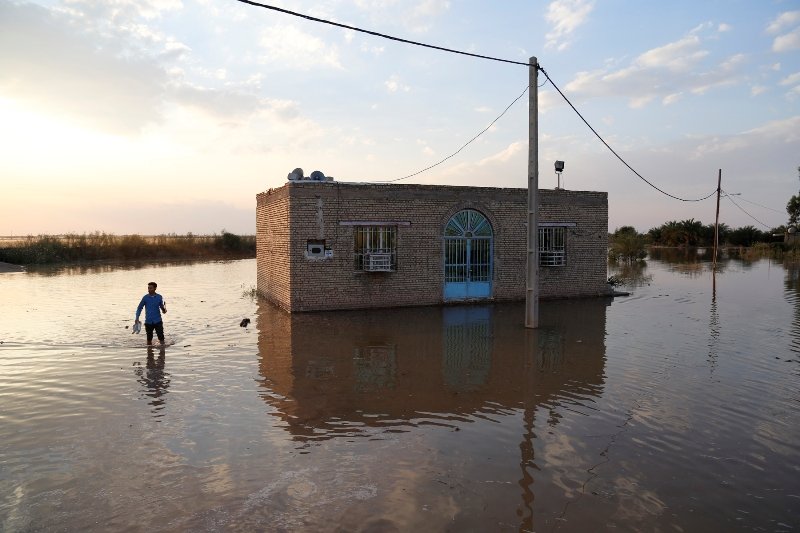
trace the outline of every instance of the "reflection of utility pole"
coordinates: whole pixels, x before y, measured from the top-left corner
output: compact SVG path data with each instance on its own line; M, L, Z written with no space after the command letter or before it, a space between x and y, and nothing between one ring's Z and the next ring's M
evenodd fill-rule
M527 243L526 307L525 328L538 328L539 311L538 240L538 98L538 64L536 56L529 59L529 145L528 178Z
M719 169L718 180L717 194L716 209L716 214L714 235L713 254L713 261L712 266L714 274L716 271L716 267L718 250L719 242L719 208L720 204L721 184L721 169Z
M535 423L536 394L534 388L534 376L537 370L540 355L539 336L539 331L526 331L525 336L523 366L521 370L524 376L522 392L523 420L523 432L520 444L520 465L521 477L518 482L521 489L522 506L518 512L521 521L519 531L533 531L533 505L535 497L533 490L534 479L532 473L535 468L534 431Z

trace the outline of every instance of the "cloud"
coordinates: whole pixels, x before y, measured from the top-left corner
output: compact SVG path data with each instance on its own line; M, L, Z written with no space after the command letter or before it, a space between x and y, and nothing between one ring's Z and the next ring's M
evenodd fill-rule
M675 103L677 94L689 92L693 94L704 94L714 88L739 83L742 79L742 65L748 60L744 54L737 54L727 58L709 70L703 70L703 61L708 58L709 52L703 48L703 43L699 36L690 34L678 40L646 51L633 59L629 65L614 70L607 68L586 72L578 72L573 79L565 85L565 90L576 96L586 98L603 96L608 97L622 96L629 98L629 106L635 109L642 108L658 98L665 105Z
M687 70L697 63L701 59L708 55L707 50L699 50L700 40L696 35L690 35L680 40L657 48L649 50L636 58L635 64L645 68L666 68L672 70Z
M545 35L546 41L545 47L550 48L554 48L561 51L569 47L571 43L571 38L577 28L584 24L587 20L594 7L594 2L586 0L555 0L549 4L545 18L554 28Z
M768 88L764 86L758 85L756 85L751 87L751 96L757 96L767 92Z
M790 75L780 81L780 85L793 85L800 84L800 71Z
M773 34L780 32L788 26L791 26L800 22L800 11L793 11L782 13L768 25L767 30L768 33Z
M388 92L393 93L398 92L396 91L409 92L411 87L402 83L398 75L394 74L388 79L384 82L385 88L386 86Z
M35 5L0 3L0 91L5 96L43 112L51 113L92 127L97 127L116 133L136 132L145 126L159 121L168 77L167 72L155 56L144 54L136 54L125 48L126 42L117 40L118 35L113 34L101 40L89 27L79 27L71 16L62 12L54 12Z
M400 25L405 29L414 33L422 33L430 31L436 18L450 9L450 0L417 0L413 2L406 0L355 0L355 7L366 13L371 24L383 27L389 25Z
M316 67L325 67L339 69L343 68L340 62L338 48L327 44L321 39L303 31L292 25L277 25L264 30L260 37L259 44L264 53L260 58L259 62L263 64L275 64L285 68L304 70L309 70Z
M721 33L730 31L734 28L732 26L726 23L720 23L718 26L717 31Z
M800 49L800 26L791 32L777 37L773 40L772 51L780 53Z

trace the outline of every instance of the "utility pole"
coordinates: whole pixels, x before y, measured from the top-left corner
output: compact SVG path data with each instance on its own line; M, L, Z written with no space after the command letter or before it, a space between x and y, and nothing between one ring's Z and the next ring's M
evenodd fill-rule
M538 248L538 93L538 62L536 56L529 58L529 148L528 171L527 245L526 303L525 328L538 328L539 322L539 271Z
M721 185L721 169L719 169L718 178L716 209L715 227L714 234L713 257L712 267L715 272L716 269L717 260L719 241L719 209L720 205Z

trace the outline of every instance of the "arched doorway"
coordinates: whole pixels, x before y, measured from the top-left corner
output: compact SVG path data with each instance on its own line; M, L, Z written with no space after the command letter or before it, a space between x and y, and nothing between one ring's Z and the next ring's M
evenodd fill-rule
M445 300L488 298L491 294L492 264L492 242L493 234L491 224L485 216L473 209L466 209L455 214L447 223L444 233L444 269L445 279L444 296Z

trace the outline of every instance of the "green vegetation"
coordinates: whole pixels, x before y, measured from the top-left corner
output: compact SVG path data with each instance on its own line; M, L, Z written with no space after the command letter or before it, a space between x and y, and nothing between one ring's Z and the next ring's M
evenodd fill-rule
M638 234L636 230L631 226L623 226L615 231L610 237L609 259L615 262L622 261L629 263L643 260L647 254L645 236Z
M120 236L98 232L87 234L70 234L59 236L41 235L37 237L30 236L24 239L0 246L0 261L23 265L81 262L103 260L143 260L243 258L255 257L255 236L239 236L223 230L221 235L195 236L190 233L184 236L173 234L153 236L128 235Z
M714 224L705 225L693 219L679 221L670 221L651 229L645 234L638 234L634 227L624 226L609 235L609 259L613 262L633 263L642 260L647 254L648 248L652 256L654 249L662 248L673 248L687 250L699 248L712 248L714 241ZM778 259L800 259L800 245L783 242L787 226L780 226L767 231L762 231L752 225L734 229L721 222L719 226L719 246L729 255L734 255L744 259L755 259L759 257L770 257Z
M789 215L789 225L796 225L800 220L800 194L792 196L786 206L786 210ZM800 177L800 167L797 168L798 173L798 177Z

